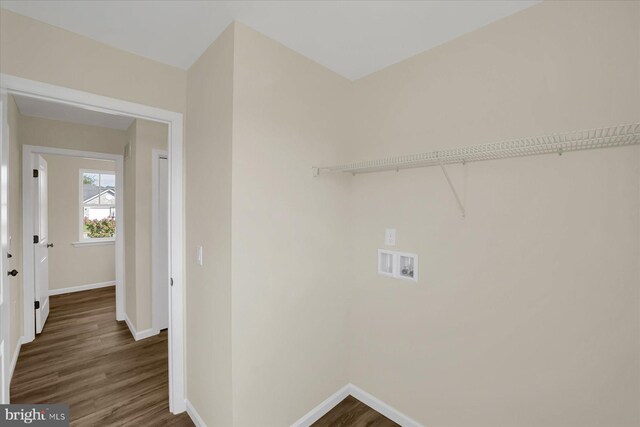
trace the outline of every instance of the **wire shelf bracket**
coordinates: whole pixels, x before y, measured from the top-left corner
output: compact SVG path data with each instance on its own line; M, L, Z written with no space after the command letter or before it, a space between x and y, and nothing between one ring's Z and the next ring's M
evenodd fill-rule
M441 161L439 165L456 200L458 206L461 212L462 218L463 219L465 218L466 214L465 208L451 180L447 171L442 162ZM464 166L467 163L463 163Z

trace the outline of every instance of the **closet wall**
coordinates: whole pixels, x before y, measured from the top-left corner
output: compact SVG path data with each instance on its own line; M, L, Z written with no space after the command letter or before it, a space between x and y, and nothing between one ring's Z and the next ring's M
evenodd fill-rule
M510 159L449 167L449 172L467 207L467 218L463 220L440 168L428 168L353 176L351 197L354 287L351 303L349 381L426 425L469 426L627 426L638 425L640 334L639 280L640 192L640 146L550 156ZM367 159L636 121L640 118L640 4L636 2L546 2L355 82L355 136L350 159ZM420 254L420 276L417 284L376 275L376 250L384 246L384 228L397 228L397 250Z
M121 152L125 152L124 161L124 193L125 207L124 212L125 234L124 238L125 254L125 314L129 322L138 332L152 329L152 264L151 260L152 232L152 153L154 149L166 151L168 146L168 128L166 124L136 118L126 132L126 139L129 149L124 148Z
M199 219L187 224L187 253L203 245L203 265L187 256L187 398L208 425L235 426L288 426L348 382L348 293L350 285L348 266L349 177L333 176L321 181L310 176L313 162L334 163L345 157L350 135L351 82L238 22L230 25L189 70L186 159L187 183L187 211Z
M208 426L232 426L231 327L231 178L234 24L231 24L201 56L188 71L185 160L186 181L185 185L187 221L186 226L186 254L195 254L197 246L203 246L203 265L198 265L194 256L186 256L186 322L187 398Z
M274 41L236 22L234 48L232 187L232 354L234 426L284 426L292 423L347 383L347 349L349 341L347 323L349 278L348 265L348 177L334 176L322 181L312 178L310 166L317 161L335 163L345 156L345 148L350 140L350 82Z

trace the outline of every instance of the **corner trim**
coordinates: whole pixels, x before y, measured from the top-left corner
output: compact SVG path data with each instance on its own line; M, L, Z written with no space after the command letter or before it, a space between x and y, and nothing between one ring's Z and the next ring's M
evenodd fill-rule
M154 335L157 335L157 333L154 333L153 329L151 328L138 332L133 325L129 318L127 314L125 313L124 319L135 341L137 341L150 337Z
M23 341L24 341L22 336L21 335L18 339L15 351L14 352L9 370L9 376L8 380L10 385L13 375L17 362Z
M55 289L49 289L49 295L58 295L63 294L83 291L115 286L115 281L109 281L107 282L103 282L91 284L82 285L71 287Z
M205 423L191 403L188 399L185 399L185 401L186 411L189 416L195 425L197 427L207 427Z
M404 427L424 427L420 423L409 417L386 403L363 390L353 384L349 384L350 390L350 394L354 397L388 418Z
M291 427L309 427L332 409L345 398L349 395L354 397L370 407L403 427L423 427L422 425L379 399L366 392L353 384L349 383L335 393L298 420L291 425Z
M309 427L332 409L350 394L350 388L351 384L347 384L314 408L309 412L290 426L293 427Z

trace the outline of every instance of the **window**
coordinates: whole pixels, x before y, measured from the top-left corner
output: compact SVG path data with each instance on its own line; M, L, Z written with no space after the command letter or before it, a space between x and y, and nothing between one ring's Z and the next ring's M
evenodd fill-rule
M80 170L80 216L81 220L80 227L80 241L111 240L115 239L116 225L116 203L115 172L107 171L98 171Z

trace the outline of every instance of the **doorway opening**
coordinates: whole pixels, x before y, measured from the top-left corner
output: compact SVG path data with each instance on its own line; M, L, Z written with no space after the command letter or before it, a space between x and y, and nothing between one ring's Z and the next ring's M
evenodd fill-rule
M124 247L125 225L122 216L115 213L125 211L124 199L117 196L123 194L124 166L123 155L28 145L23 145L22 167L23 209L23 243L22 247L23 267L23 342L31 342L43 329L50 309L49 296L52 290L60 289L69 291L99 287L110 279L94 283L78 283L86 273L82 271L76 271L76 276L69 281L62 281L49 288L49 251L55 248L56 252L69 250L69 245L76 247L115 244L114 275L116 302L115 320L125 320L124 297L124 272L125 268ZM72 238L66 237L56 248L49 232L49 193L51 189L47 158L62 158L75 159L76 168L71 171L77 186L71 188L71 193L78 198L72 209L78 209L79 215L75 218L75 230L80 230ZM72 249L68 255L76 259L64 261L76 263L82 251ZM87 159L103 162L102 170L88 169L92 164ZM53 187L61 197L70 190ZM73 182L63 181L59 185L72 186ZM105 170L108 164L113 164L112 171ZM66 264L62 268L68 270L73 267ZM56 224L60 233L60 225Z
M171 285L167 287L168 323L168 344L169 408L175 414L185 411L184 390L184 276L182 166L182 143L183 121L182 114L29 80L2 74L0 80L2 99L0 106L3 118L0 123L3 137L1 141L3 153L8 143L6 136L8 130L6 114L7 96L18 96L82 110L88 113L102 113L114 116L123 116L166 125L167 134L167 178L169 182L167 198L167 231L166 276ZM23 280L24 302L22 342L30 342L35 335L37 320L35 316L35 253L33 249L35 222L23 221ZM35 155L69 155L110 160L116 162L116 186L123 181L126 152L123 156L51 147L23 146L22 182L29 182L33 173L32 161ZM127 283L124 270L124 240L121 236L126 235L125 222L118 222L123 216L116 213L115 248L120 253L116 257L116 317L120 320L127 320L125 305L125 292ZM9 401L8 385L10 381L5 346L2 346L2 398L4 403ZM23 216L28 212L35 215L35 192L31 191L23 200ZM7 314L9 304L2 304L2 319L9 319L3 326L9 326L12 320ZM123 211L124 197L116 197L116 212ZM2 258L8 254L8 242L2 240ZM147 331L143 330L133 336L141 340ZM3 214L2 233L5 237L7 230ZM3 299L8 295L2 279ZM148 330L149 336L155 331L155 325ZM2 178L1 183L4 190L7 180ZM2 155L3 167L7 156ZM41 311L42 316L46 322L46 313ZM6 335L3 327L3 341Z

